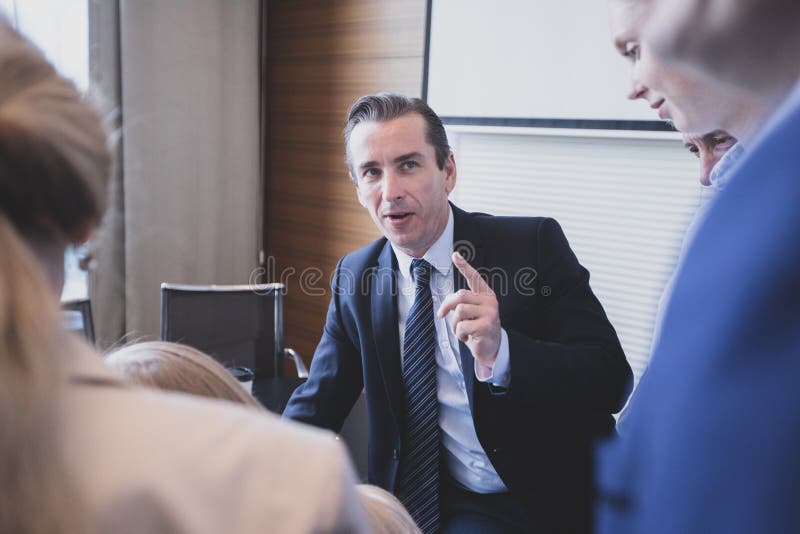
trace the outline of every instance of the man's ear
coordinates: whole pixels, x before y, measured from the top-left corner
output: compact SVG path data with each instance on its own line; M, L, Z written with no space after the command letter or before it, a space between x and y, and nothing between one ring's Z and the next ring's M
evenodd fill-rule
M358 200L361 205L366 208L367 206L365 201L362 195L362 192L356 183L355 187L357 195Z
M69 244L77 245L81 245L87 242L91 237L95 229L98 225L98 222L93 219L84 222L80 227L76 235L72 236L71 243Z
M454 155L452 151L450 151L444 165L445 179L445 187L448 194L453 190L456 184L457 173L455 160Z

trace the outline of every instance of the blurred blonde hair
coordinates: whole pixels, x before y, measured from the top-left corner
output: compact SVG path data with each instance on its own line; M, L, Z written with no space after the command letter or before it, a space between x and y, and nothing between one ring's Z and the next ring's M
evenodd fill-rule
M409 513L400 501L391 493L377 486L365 484L360 484L356 486L370 529L373 534L422 534L420 530Z
M263 409L262 405L240 385L238 381L220 364L210 356L189 346L177 343L156 341L131 344L111 352L106 357L106 363L124 375L128 381L141 385L154 388L182 392L217 399L221 399Z
M79 241L101 220L106 204L105 189L111 166L111 155L106 145L107 137L98 111L84 101L72 82L60 76L41 52L0 17L0 428L0 533L85 532L86 510L78 497L61 455L60 401L64 379L62 365L72 343L60 326L57 298L44 274L46 266L36 260L34 248Z
M0 213L0 346L0 534L44 534L52 532L82 532L84 526L85 510L67 473L61 453L59 409L63 377L60 365L66 334L60 331L58 305L35 258L5 216Z
M100 223L107 204L107 185L113 159L107 144L108 136L98 111L85 101L72 82L60 76L37 49L0 18L0 150L4 156L0 160L0 209L26 241L77 242L87 236L87 230Z

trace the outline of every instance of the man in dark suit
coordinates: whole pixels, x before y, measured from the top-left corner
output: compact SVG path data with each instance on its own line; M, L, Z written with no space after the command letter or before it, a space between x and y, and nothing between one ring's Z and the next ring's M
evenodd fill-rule
M755 125L757 135L698 231L678 275L651 366L641 382L623 436L603 449L598 470L601 502L598 513L598 532L610 534L645 533L800 533L798 490L800 486L800 172L800 5L796 0L660 0L643 39L664 59L682 67L699 70L706 78L710 95L744 91L771 107L773 116Z
M369 417L369 481L396 493L425 532L580 532L589 530L592 442L613 430L612 414L621 408L632 376L614 330L588 284L589 274L578 262L556 221L544 218L498 217L462 211L447 201L456 181L456 166L441 121L423 101L393 94L362 97L351 108L345 132L347 162L360 201L385 237L342 258L333 277L333 292L324 332L313 359L308 381L293 394L283 415L337 431L364 387Z

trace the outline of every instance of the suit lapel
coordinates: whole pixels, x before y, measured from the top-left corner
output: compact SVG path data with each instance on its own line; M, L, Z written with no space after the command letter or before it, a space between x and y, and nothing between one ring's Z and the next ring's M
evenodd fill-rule
M461 210L451 204L454 216L454 250L459 251L476 270L484 266L484 252L478 228L468 213ZM459 341L459 349L466 389L468 396L470 408L474 415L473 401L475 376L474 371L474 359L470 350L464 343ZM466 281L457 269L453 266L454 278L454 291L461 289L469 289Z
M404 410L403 384L398 326L397 303L396 261L390 243L387 241L378 259L378 265L371 278L371 313L374 338L379 366L383 377L385 387L393 413L398 424L402 428Z

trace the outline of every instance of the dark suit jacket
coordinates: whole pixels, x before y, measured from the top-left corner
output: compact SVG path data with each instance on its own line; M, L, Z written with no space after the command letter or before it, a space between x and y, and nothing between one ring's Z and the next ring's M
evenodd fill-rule
M648 369L640 383L626 423L626 433L602 451L599 473L602 499L598 515L598 532L612 534L645 533L800 533L800 275L800 85L781 120L751 150L707 214L686 255L665 314L661 336Z
M501 322L509 338L511 381L509 389L493 391L475 378L473 356L463 343L460 349L469 401L478 438L508 490L524 499L537 525L565 525L567 531L588 528L592 446L595 437L609 433L615 424L611 414L621 409L632 375L614 330L589 286L589 273L578 262L558 224L553 219L499 217L462 211L454 206L454 245L467 249L468 258L475 269L493 269L487 276L498 297ZM323 335L312 361L309 380L293 394L283 416L338 431L364 386L369 422L369 481L392 491L399 461L403 454L404 402L396 300L395 255L384 237L340 260L332 284L333 294ZM455 268L456 288L467 286Z

